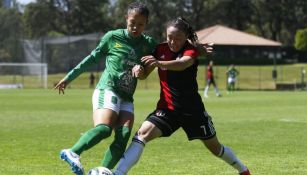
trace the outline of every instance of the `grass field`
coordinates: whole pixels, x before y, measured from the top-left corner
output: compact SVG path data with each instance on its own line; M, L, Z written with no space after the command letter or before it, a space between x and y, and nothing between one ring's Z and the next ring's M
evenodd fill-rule
M211 94L210 98L204 100L207 109L214 119L215 125L220 141L233 149L243 162L247 164L253 175L307 175L307 109L306 105L307 99L307 92L277 92L241 91L236 93L218 98ZM65 95L59 95L53 90L0 90L0 175L67 175L72 174L67 164L59 160L59 150L72 146L83 132L92 127L91 110L91 100L92 90L86 90L68 89ZM237 174L234 169L212 155L197 141L188 142L184 133L180 130L171 137L158 139L148 144L141 160L132 170L130 175L233 175ZM142 90L137 91L135 105L136 119L134 132L147 114L153 110L159 93L157 90ZM82 154L82 161L87 171L91 168L99 165L104 151L113 138L108 138L92 149Z

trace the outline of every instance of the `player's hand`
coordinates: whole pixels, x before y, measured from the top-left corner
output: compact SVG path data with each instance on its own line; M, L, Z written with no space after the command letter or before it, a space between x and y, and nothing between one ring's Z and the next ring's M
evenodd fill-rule
M142 63L148 66L151 66L158 67L159 65L158 59L157 61L156 58L154 56L150 55L146 56L145 56L141 58Z
M63 79L61 81L60 79L60 83L59 81L55 86L54 89L58 89L60 95L61 93L64 94L64 91L68 83Z
M132 69L132 76L137 78L144 74L144 70L143 66L139 65L135 65Z
M213 47L214 43L206 43L202 45L202 46L206 53L211 53L213 51Z

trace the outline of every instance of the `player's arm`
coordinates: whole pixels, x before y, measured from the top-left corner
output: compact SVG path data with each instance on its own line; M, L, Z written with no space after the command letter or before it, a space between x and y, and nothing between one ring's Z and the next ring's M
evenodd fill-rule
M92 66L93 65L98 63L100 59L104 58L103 55L103 54L108 52L109 51L109 47L110 41L112 37L112 32L107 32L102 38L98 46L86 57L75 67L66 75L64 79L69 83L79 76L79 75L88 70L88 68Z
M139 78L137 79L143 80L147 78L149 74L153 71L155 67L150 65L143 65L145 66L139 65L137 65L133 67L132 72L133 76Z
M184 70L194 64L194 59L190 56L184 56L180 58L175 60L165 61L158 60L154 57L150 55L148 56L146 56L141 59L144 64L147 65L155 67L159 67L159 68L171 70L176 71L180 71Z
M68 84L68 83L65 79L64 77L63 79L58 82L55 86L54 89L58 89L60 95L61 93L64 94L65 89Z

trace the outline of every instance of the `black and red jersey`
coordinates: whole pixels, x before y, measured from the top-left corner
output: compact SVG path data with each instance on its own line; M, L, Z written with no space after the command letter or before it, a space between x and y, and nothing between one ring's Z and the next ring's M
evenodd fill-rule
M167 109L186 113L190 113L194 111L204 110L204 106L201 99L200 95L198 93L198 86L196 78L197 76L198 59L197 61L198 52L196 48L187 41L183 48L178 52L172 52L169 48L168 43L163 43L158 45L154 53L155 58L162 61L166 61L179 59L183 56L190 56L195 60L193 65L189 67L182 71L175 71L158 68L158 75L159 73L161 91L160 92L160 98L157 105L157 109Z
M207 79L212 79L213 77L213 67L209 65L208 65L206 70L207 74Z

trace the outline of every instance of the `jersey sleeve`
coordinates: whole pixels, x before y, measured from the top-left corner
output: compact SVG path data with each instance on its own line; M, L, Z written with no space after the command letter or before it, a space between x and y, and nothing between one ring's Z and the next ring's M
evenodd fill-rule
M112 32L107 32L102 38L99 44L91 53L91 54L86 57L75 67L66 75L64 79L68 82L71 82L81 74L86 71L89 67L97 63L98 63L99 60L103 58L103 55L107 53L109 49L109 44L112 36Z
M149 40L149 44L151 48L151 54L153 54L158 44L153 38L150 38Z
M183 54L183 56L190 56L195 59L196 58L197 58L199 54L198 53L197 49L193 47L190 47L186 48Z

